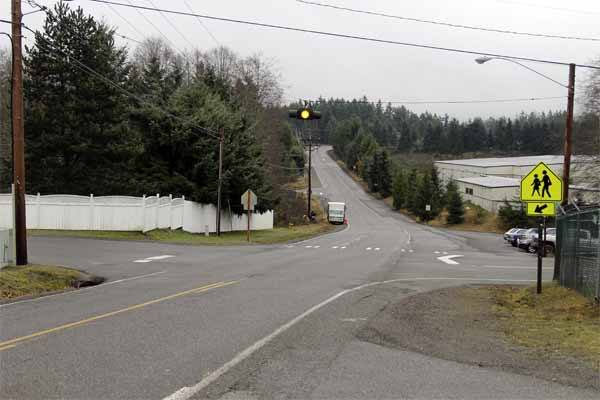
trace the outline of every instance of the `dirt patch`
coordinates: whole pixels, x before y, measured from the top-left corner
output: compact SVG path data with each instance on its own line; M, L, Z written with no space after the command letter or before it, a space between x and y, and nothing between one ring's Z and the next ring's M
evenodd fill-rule
M586 359L569 355L550 349L531 348L514 342L507 333L507 323L512 316L497 306L495 290L481 290L479 286L472 285L458 288L448 288L409 297L395 304L389 305L360 330L357 335L359 339L385 346L419 352L439 358L489 368L493 368L532 376L569 385L600 389L600 372L595 364ZM495 286L491 288L506 288L502 286Z

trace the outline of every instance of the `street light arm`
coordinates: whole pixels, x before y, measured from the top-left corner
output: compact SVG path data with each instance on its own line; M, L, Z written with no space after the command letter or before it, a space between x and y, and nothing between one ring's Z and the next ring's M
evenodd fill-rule
M496 59L507 61L518 65L538 75L559 85L564 88L569 89L569 86L565 85L562 83L536 70L522 63L515 60L509 58L499 57L480 57L475 60L477 63L482 64L486 62L491 60Z

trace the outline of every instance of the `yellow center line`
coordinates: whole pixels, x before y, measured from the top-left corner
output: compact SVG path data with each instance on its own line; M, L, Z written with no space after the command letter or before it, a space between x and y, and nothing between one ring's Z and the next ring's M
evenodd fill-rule
M59 331L77 327L88 323L145 307L157 303L183 296L194 293L199 293L231 285L240 282L238 281L231 281L227 282L220 282L180 292L167 296L117 310L78 321L48 329L24 336L15 338L4 342L0 342L0 352L16 346L18 343Z

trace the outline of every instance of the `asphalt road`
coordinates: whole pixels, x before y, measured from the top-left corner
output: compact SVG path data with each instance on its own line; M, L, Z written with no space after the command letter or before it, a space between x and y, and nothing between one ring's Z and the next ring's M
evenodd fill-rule
M445 286L477 282L509 282L526 284L535 279L535 258L503 244L498 235L456 233L416 225L367 195L327 155L323 146L312 159L325 197L347 203L350 224L345 230L299 243L268 246L198 247L150 243L38 237L30 239L31 261L75 266L109 278L106 284L78 291L0 306L0 397L26 399L67 398L87 399L288 398L598 398L598 392L562 386L530 377L464 365L382 347L358 340L353 334L385 304L411 294ZM447 264L437 258L454 255L456 264ZM552 270L549 264L544 274L549 280Z

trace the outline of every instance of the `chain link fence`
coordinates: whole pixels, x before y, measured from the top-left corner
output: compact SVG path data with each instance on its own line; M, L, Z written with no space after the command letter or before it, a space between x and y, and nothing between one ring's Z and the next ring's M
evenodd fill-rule
M560 285L574 289L586 296L600 300L600 208L573 211L557 218L557 253L560 263Z

